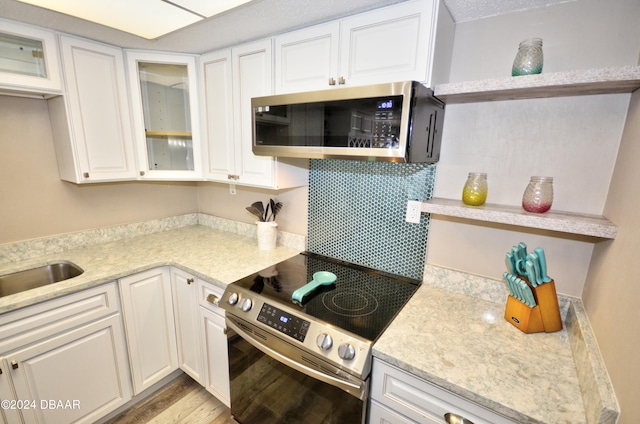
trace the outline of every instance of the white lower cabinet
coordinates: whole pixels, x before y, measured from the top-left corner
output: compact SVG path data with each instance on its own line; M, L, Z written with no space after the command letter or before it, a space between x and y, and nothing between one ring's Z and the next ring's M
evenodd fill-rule
M229 381L228 358L224 311L216 305L223 293L222 289L199 279L189 273L174 267L162 267L120 279L120 285L135 395L178 369L182 370L229 407Z
M128 402L132 396L125 343L119 307L116 282L101 286L5 314L0 316L0 397L7 402L0 410L0 416L5 423L91 423Z
M448 423L444 415L449 414L475 424L515 424L515 422L493 412L430 383L374 357L373 363L369 420L369 424ZM453 418L450 422L463 422Z
M223 290L201 280L199 284L200 302L200 317L203 346L205 375L205 388L227 406L230 406L230 399L228 353L225 317L225 311L216 305L222 297Z
M92 422L117 406L121 405L124 398L120 368L126 366L126 354L118 349L114 341L123 337L119 316L113 316L53 338L9 355L4 361L12 366L11 375L18 400L32 399L36 402L35 408L23 409L22 413L25 423L63 423Z
M415 424L415 422L407 418L395 411L384 406L376 401L372 400L370 404L369 414L369 418L368 420L370 424L376 423L377 424ZM440 423L443 421L434 421L427 417L424 417L424 423Z
M178 357L179 367L197 382L204 386L203 363L199 325L198 294L197 281L195 277L185 272L175 268L171 268L171 274L176 338L178 351Z
M120 286L124 319L129 351L129 357L133 381L134 391L136 395L178 369L178 358L170 274L169 268L164 267L145 271L119 280Z

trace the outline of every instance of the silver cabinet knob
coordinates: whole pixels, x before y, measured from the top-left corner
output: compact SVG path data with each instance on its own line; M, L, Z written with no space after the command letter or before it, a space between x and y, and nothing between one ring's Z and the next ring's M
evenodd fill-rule
M248 298L242 302L241 309L245 312L246 312L250 311L253 305L252 300Z
M331 336L325 333L322 333L317 337L316 342L317 346L322 350L328 350L332 348L333 342Z
M239 295L236 293L231 293L228 298L228 302L230 305L234 305L238 302L239 298Z
M220 300L217 296L213 294L209 294L206 299L208 303L210 303L217 306L219 305L219 300Z
M19 367L19 366L18 362L14 360L14 361L11 362L12 369L18 369Z
M332 85L330 86L336 85L336 81L332 76L330 79L329 77L328 84L330 85Z
M355 356L355 350L353 346L351 344L347 343L342 343L338 348L338 356L343 359L346 360L350 360L354 358Z

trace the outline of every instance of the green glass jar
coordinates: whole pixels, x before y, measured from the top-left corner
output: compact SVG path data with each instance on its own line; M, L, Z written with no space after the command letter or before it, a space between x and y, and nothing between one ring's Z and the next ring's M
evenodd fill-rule
M541 38L533 38L522 41L519 45L518 51L514 60L512 68L512 76L518 76L536 74L541 74L543 67L543 54L542 45L543 43Z
M471 172L468 176L467 180L463 188L462 195L463 203L473 206L480 206L486 202L488 192L487 175L486 173L475 173Z

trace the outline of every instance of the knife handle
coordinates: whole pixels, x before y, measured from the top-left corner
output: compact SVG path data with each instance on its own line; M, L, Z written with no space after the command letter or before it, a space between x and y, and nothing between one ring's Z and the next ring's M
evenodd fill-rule
M552 279L548 276L547 271L547 266L545 253L542 248L537 248L533 250L538 257L538 261L540 270L539 279L544 283L549 283Z
M524 267L524 260L525 258L521 256L521 252L519 248L515 246L512 247L512 252L513 260L515 268L515 274L520 275L524 275L526 271Z

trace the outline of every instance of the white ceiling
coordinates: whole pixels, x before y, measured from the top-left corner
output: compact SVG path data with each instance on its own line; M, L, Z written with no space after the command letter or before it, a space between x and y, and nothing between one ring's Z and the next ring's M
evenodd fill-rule
M334 19L403 1L397 0L256 0L248 4L170 33L155 40L149 40L118 30L14 0L0 0L0 17L40 26L128 48L133 48L179 52L201 53L221 48ZM443 0L457 23L575 0ZM143 19L150 19L147 15Z

